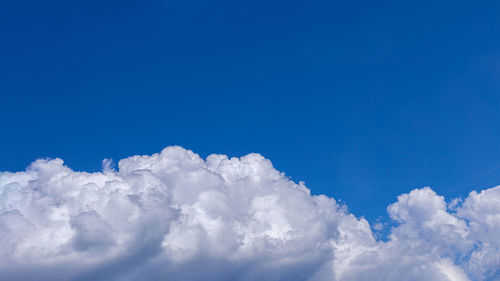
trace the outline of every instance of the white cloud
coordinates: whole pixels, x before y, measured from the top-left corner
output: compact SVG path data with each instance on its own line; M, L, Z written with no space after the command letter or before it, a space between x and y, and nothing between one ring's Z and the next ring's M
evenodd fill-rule
M350 214L333 199L325 196L312 196L303 183L297 184L273 168L270 161L257 154L229 159L223 155L211 155L205 161L194 153L179 147L168 147L160 153L149 156L135 156L119 161L116 171L109 160L103 162L103 173L76 172L65 166L60 159L35 161L25 172L0 172L0 280L307 280L431 280L500 280L500 187L472 193L462 201L454 200L449 204L429 188L417 189L398 197L396 202L388 207L389 216L397 223L386 242L376 240L368 221Z

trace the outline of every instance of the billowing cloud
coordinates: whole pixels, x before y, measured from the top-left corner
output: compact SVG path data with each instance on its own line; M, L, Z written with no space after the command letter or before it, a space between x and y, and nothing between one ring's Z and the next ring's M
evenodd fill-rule
M382 241L376 238L368 221L354 216L332 198L311 195L303 183L295 183L274 168L270 161L257 154L231 159L223 155L211 155L204 160L194 153L179 147L168 147L160 153L149 156L135 156L120 160L115 171L107 160L101 173L76 172L64 165L61 159L35 161L24 172L0 172L0 280L288 280L378 280L447 281L478 280L500 280L500 187L470 193L464 200L447 201L429 188L416 189L398 197L396 202L388 207L388 213L395 224L387 238Z

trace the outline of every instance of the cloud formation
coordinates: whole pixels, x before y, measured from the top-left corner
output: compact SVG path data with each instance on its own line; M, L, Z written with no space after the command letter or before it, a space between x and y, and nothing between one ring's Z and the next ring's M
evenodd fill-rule
M303 183L295 183L274 168L270 161L257 154L231 159L223 155L209 155L205 161L194 153L179 147L167 147L160 153L149 156L135 156L120 160L115 171L107 161L101 173L76 172L64 165L61 159L35 161L23 173L0 172L0 280L7 280L306 280L317 281L398 280L427 281L500 280L500 187L470 193L464 200L453 200L449 203L430 188L417 189L399 196L396 202L388 207L388 213L395 224L386 241L377 240L368 221L354 216L332 198L311 195Z

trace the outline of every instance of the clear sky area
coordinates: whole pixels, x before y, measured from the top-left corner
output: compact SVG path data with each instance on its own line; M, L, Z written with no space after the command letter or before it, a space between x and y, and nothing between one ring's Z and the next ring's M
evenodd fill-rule
M170 145L179 145L205 157L213 153L239 157L253 152L260 153L295 182L303 181L313 194L325 194L346 203L353 214L374 220L386 214L386 208L399 195L426 186L449 199L466 196L471 191L500 185L500 4L496 1L288 1L180 1L174 0L114 1L20 1L0 1L0 171L21 171L38 158L62 158L68 166L77 171L100 171L103 158L121 159L133 155L155 153Z

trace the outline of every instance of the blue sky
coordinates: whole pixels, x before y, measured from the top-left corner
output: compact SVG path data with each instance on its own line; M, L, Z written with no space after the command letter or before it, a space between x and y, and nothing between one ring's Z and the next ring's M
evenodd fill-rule
M475 2L473 7L469 1L169 1L146 0L142 1L1 1L0 6L0 116L2 131L0 142L0 170L19 171L39 157L60 157L74 170L99 171L103 158L119 159L136 154L152 154L169 145L180 145L205 157L212 153L241 156L251 152L260 152L295 181L304 181L314 194L324 193L346 202L354 214L374 219L384 214L387 205L396 200L396 196L417 187L429 186L447 198L466 195L470 191L500 184L500 37L499 4L494 1Z

